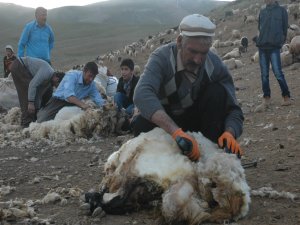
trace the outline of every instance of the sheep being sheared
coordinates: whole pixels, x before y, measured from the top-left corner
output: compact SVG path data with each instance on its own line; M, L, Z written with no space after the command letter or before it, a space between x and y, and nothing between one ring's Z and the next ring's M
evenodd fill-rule
M78 138L90 138L96 135L108 135L114 133L117 125L118 119L117 111L115 106L109 104L102 108L93 109L89 109L85 111L82 110L76 106L65 107L60 110L57 114L54 120L47 121L42 123L31 123L29 127L23 130L23 133L33 139L40 140L38 139L45 138L50 140L59 141L72 141Z
M166 223L171 224L174 222L183 222L187 224L195 225L205 221L219 222L224 220L239 219L245 216L249 210L250 198L249 188L246 181L244 171L240 162L235 155L225 153L200 133L190 133L198 141L201 152L201 157L199 162L195 163L189 160L186 156L182 154L176 143L168 133L158 127L149 132L141 134L137 137L130 140L123 144L119 150L111 154L106 163L104 169L106 174L101 183L100 188L100 193L87 193L84 200L90 204L90 210L93 211L96 207L100 207L108 213L116 214L128 212L142 208L148 207L158 200L161 202L161 213L162 217Z

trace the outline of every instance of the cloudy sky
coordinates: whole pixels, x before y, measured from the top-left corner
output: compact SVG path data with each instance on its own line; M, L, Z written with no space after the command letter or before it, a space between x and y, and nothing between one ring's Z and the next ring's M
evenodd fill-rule
M16 5L21 5L27 7L35 8L41 6L42 6L48 9L56 8L64 6L81 6L91 4L96 2L107 1L105 0L3 0L5 1L0 0L0 2L11 3L18 4Z
M18 4L16 5L21 5L27 7L35 8L41 6L42 6L48 9L56 8L64 6L81 6L91 4L97 2L106 1L108 0L4 0L0 0L0 2L11 3ZM221 0L224 1L233 1L231 0Z

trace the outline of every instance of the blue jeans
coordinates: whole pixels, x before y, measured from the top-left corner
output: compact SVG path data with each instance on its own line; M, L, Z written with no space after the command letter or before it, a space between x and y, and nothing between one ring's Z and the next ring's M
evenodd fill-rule
M130 116L130 118L133 114L134 106L134 104L130 103L128 98L124 93L118 92L114 95L114 101L116 104L118 108L118 110L122 110L120 109L125 108L125 110L126 114Z
M271 96L271 92L269 82L269 68L271 62L273 72L280 86L282 96L284 97L286 96L290 97L290 92L283 73L281 68L280 49L259 49L259 60L261 72L262 87L263 93L263 97L269 97Z

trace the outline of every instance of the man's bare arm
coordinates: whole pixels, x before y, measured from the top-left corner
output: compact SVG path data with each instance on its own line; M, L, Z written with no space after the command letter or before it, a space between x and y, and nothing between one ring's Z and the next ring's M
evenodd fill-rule
M153 114L151 118L151 122L155 123L158 126L163 129L168 133L171 135L179 128L175 122L168 116L166 112L162 110L158 110Z

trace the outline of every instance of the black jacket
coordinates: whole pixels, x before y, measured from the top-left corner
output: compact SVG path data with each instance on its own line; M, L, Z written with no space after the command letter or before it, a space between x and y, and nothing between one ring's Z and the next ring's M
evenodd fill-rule
M268 5L260 11L258 25L259 34L256 45L262 49L274 49L281 48L284 43L285 43L287 34L288 24L288 15L286 9L282 7L276 1L274 4Z
M134 90L139 79L140 78L134 75L133 76L131 82L131 87L129 95L129 104L133 104L133 100ZM122 76L119 80L117 88L117 92L120 92L126 94L126 91L124 89L124 81Z

